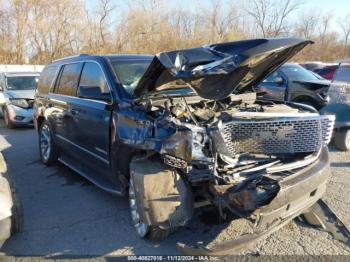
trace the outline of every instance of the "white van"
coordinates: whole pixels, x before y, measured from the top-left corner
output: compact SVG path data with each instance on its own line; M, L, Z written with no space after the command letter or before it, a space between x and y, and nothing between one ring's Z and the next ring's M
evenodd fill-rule
M0 108L4 118L5 124L8 128L12 128L16 126L33 125L32 109L33 105L35 90L41 72L44 66L40 65L0 65Z

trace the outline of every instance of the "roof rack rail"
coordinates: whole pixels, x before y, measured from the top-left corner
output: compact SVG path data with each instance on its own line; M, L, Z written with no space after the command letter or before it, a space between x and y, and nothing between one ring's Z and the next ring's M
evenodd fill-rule
M61 58L53 60L51 61L54 62L59 61L71 58L83 56L89 56L89 54L81 53L83 54L80 54L68 56Z

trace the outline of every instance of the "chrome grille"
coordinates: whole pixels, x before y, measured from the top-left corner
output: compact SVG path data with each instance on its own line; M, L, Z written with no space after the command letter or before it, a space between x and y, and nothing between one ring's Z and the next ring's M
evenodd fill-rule
M217 133L214 137L214 142L219 153L224 153L232 155L243 153L283 154L289 153L312 152L318 151L323 144L328 144L331 138L334 122L334 116L308 116L306 117L279 118L271 120L256 120L246 121L238 120L220 125Z

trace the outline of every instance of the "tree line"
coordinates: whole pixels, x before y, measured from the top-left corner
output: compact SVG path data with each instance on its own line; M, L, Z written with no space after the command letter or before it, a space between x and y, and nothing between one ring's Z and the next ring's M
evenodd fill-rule
M305 10L303 4L297 0L234 0L212 0L205 2L198 0L193 4L194 8L188 8L185 1L177 0L172 1L162 0L99 0L92 6L87 1L79 0L0 0L0 64L21 64L26 63L45 64L55 59L70 55L81 53L101 54L106 53L148 53L153 54L163 51L198 46L206 44L250 38L265 37L286 37L291 36L302 37L313 40L315 44L308 47L294 59L301 61L310 60L333 61L337 59L348 58L350 54L350 14L344 17L338 17L333 13L320 10Z

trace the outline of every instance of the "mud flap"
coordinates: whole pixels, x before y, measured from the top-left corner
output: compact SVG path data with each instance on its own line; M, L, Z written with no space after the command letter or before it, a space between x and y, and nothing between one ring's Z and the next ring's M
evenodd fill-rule
M167 166L157 161L153 161L146 159L136 159L132 161L130 168L131 178L129 179L133 179L138 210L140 216L140 220L148 225L155 225L164 229L175 228L179 226L184 226L188 220L192 217L193 211L193 202L192 193L190 189L176 171L171 169Z
M313 226L320 227L325 231L329 232L333 237L335 239L340 241L344 243L350 247L350 234L349 230L339 218L335 214L328 206L324 201L320 199L306 212L302 214L302 216L306 222Z

